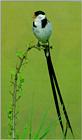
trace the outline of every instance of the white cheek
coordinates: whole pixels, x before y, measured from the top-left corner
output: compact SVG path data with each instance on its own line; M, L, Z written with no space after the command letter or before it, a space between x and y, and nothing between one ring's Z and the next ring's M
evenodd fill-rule
M44 19L45 17L45 15L39 15L37 18L40 20Z
M40 16L39 15L38 19L41 20L44 18Z
M37 27L41 27L41 20L35 20L35 24Z

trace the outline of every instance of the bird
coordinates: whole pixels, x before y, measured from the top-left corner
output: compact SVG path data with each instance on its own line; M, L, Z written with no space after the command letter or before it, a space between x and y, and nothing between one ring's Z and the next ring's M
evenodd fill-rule
M47 18L45 14L45 12L41 11L36 11L35 13L34 11L33 20L33 27L32 25L33 32L38 41L38 46L40 47L43 43L44 49L44 51L46 59L48 69L50 80L51 85L54 99L55 106L56 108L57 114L61 129L62 129L62 132L64 136L64 138L66 138L67 132L67 130L69 127L73 136L74 138L74 136L71 124L66 110L63 100L60 89L58 83L55 72L52 62L51 58L50 51L49 39L52 33L52 25L51 23ZM63 111L66 121L66 128L64 128L64 125L62 119L59 103L57 95L58 97L59 95L59 98ZM58 92L58 96L57 94Z
M38 10L40 11L35 11L33 15L33 24L32 29L35 36L38 40L38 42L40 42L44 44L49 42L49 39L52 33L52 26L51 22L47 19L45 12Z

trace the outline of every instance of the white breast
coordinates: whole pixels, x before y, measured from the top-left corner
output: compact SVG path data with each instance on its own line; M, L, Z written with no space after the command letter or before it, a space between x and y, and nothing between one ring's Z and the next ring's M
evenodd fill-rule
M37 39L43 43L46 43L49 39L52 32L52 26L50 22L48 22L46 26L44 27L46 28L42 28L40 25L36 27L33 27L33 32Z

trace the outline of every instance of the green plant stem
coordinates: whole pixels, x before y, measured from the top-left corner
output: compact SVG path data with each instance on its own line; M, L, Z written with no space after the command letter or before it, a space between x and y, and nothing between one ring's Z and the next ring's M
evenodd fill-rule
M23 55L22 57L19 57L20 61L18 66L16 68L16 72L14 78L13 90L13 94L12 99L13 97L12 102L12 108L13 106L12 115L12 139L16 139L16 103L17 99L16 101L17 97L17 83L19 74L21 69L23 65L23 63L26 58L27 54L32 48L36 48L35 44L34 46L32 46L28 48L27 49Z
M16 131L16 115L15 117L16 111L16 96L17 82L17 74L16 73L15 78L14 82L15 80L14 85L13 98L13 113L12 118L13 116L12 121L13 124L12 125L12 138L15 139Z

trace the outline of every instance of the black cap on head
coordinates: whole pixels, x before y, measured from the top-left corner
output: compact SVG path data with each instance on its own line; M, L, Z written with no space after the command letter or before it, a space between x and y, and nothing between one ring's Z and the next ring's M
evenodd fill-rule
M35 16L38 16L40 14L44 15L46 14L42 11L38 11L34 12Z

